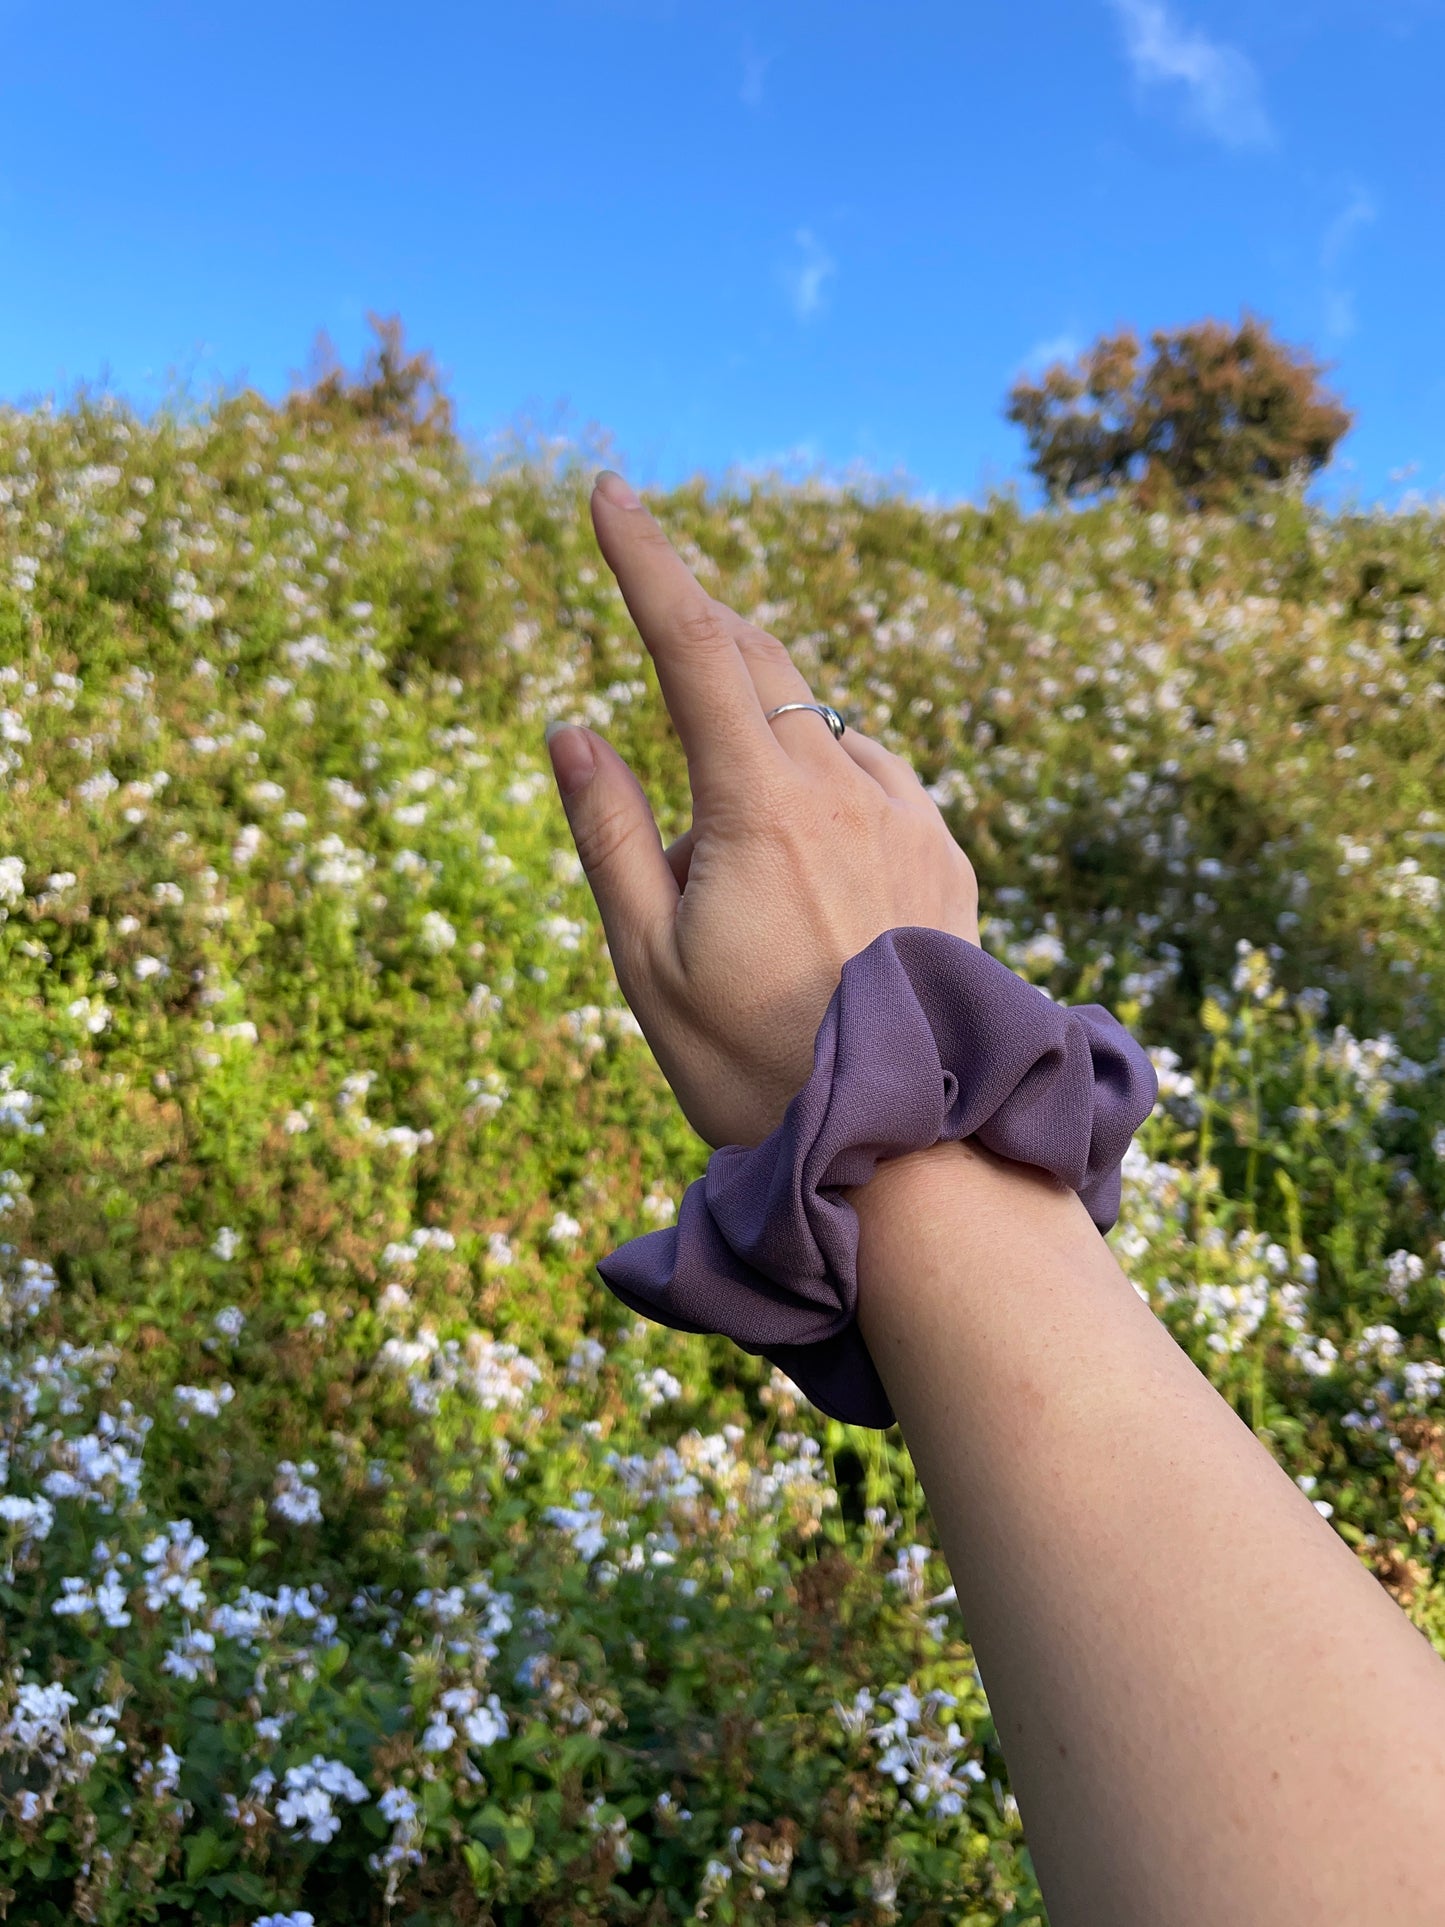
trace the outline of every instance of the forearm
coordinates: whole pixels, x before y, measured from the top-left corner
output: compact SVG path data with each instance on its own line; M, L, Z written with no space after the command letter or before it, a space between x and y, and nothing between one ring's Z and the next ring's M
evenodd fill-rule
M1402 1927L1438 1921L1445 1884L1445 1665L1183 1353L1132 1288L1074 1193L966 1142L886 1163L849 1197L859 1215L859 1320L929 1498L1003 1747L1054 1926L1173 1927L1385 1918Z

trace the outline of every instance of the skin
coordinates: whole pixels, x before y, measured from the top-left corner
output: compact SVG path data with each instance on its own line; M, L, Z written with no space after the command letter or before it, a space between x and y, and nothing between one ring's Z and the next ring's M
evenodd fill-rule
M968 1141L882 1162L868 1184L842 1193L859 1215L859 1320L930 1502L1002 1743L1053 1927L1300 1927L1378 1919L1413 1927L1445 1919L1445 1664L1154 1318L1071 1190ZM885 929L920 923L979 942L975 873L907 762L849 728L840 742L806 711L766 721L766 708L813 697L783 646L706 594L621 479L603 475L591 503L596 535L651 656L688 761L694 824L666 851L637 778L596 733L570 727L549 737L555 772L621 987L688 1119L710 1145L760 1142L811 1074L813 1041L844 962Z

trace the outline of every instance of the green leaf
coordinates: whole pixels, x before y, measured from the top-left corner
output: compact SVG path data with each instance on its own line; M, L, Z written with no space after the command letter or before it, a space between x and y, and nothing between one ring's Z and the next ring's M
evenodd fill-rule
M598 1756L601 1750L601 1742L593 1736L584 1733L571 1735L562 1744L558 1753L558 1766L560 1771L585 1765Z
M505 1838L509 1859L518 1864L524 1863L530 1854L535 1841L534 1829L524 1819L512 1818L508 1821Z
M554 1742L554 1730L546 1721L534 1720L528 1723L512 1744L511 1755L514 1762L524 1763L533 1759Z
M467 1841L462 1848L463 1858L471 1874L478 1893L484 1895L491 1890L494 1863L491 1854L485 1846L475 1841Z
M189 1838L186 1848L186 1879L193 1884L230 1857L230 1850L211 1829L204 1829Z
M442 1781L431 1781L424 1786L421 1793L422 1810L429 1825L440 1826L449 1816L453 1807L453 1799L450 1789Z
M272 1898L272 1890L266 1881L254 1871L242 1868L211 1875L201 1883L206 1890L222 1898L231 1898L248 1906L261 1907Z
M346 1666L350 1656L350 1648L345 1641L338 1641L322 1654L319 1661L319 1670L323 1678L332 1679Z
M493 1846L501 1845L506 1836L509 1816L495 1802L490 1802L472 1817L469 1829L473 1835Z

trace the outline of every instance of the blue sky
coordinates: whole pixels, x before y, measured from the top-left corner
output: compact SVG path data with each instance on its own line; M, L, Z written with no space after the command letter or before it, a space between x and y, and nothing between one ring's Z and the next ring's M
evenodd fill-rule
M1368 501L1445 493L1445 145L1438 136L1445 0L1018 0L1009 7L928 0L541 0L221 6L0 0L0 395L16 399L102 381L145 406L178 374L201 387L244 380L279 394L324 326L349 361L365 346L367 309L401 313L411 340L438 355L467 430L481 440L523 420L578 441L605 430L612 460L645 485L781 461L794 473L862 467L936 500L966 499L1025 474L1021 440L999 410L1017 370L1126 321L1144 330L1251 307L1327 361L1358 418L1322 494Z

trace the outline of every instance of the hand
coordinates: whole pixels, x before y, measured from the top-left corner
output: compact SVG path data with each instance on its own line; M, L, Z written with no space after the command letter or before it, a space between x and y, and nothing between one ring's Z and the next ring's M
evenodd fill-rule
M577 726L551 733L550 750L573 837L601 916L619 985L690 1124L710 1146L758 1144L773 1131L812 1072L815 1037L845 962L890 928L913 925L940 928L977 945L977 884L972 866L908 762L850 727L835 741L823 717L800 710L766 721L766 709L815 698L782 644L706 593L622 478L604 471L590 501L597 539L657 670L661 691L685 752L692 796L692 826L665 851L648 799L627 763L596 733Z

